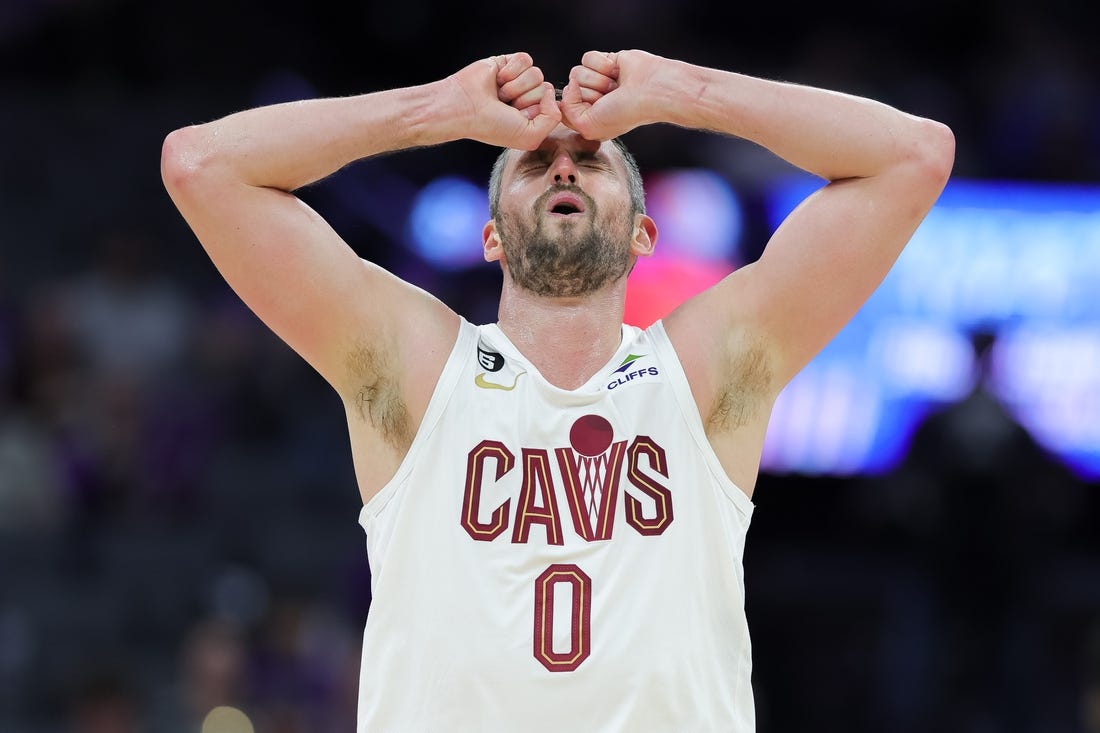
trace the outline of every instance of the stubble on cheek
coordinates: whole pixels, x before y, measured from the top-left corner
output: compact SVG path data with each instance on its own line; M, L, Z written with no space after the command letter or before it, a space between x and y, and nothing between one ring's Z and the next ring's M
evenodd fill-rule
M583 296L598 290L627 271L630 259L628 241L616 241L611 233L597 226L594 207L586 221L554 223L546 220L547 215L536 212L536 225L532 227L502 213L498 228L511 278L516 285L537 295L567 297Z

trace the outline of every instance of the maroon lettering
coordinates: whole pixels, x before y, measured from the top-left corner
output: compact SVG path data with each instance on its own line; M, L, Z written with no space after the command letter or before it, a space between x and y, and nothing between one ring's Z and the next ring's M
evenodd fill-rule
M495 480L499 481L505 474L513 468L515 457L504 444L498 441L483 440L468 453L465 490L463 498L461 524L470 536L476 541L492 541L507 528L510 499L507 499L494 510L486 523L479 520L481 497L481 488L487 460L494 459L496 464Z
M625 521L643 536L661 535L674 519L672 493L668 487L669 472L665 450L649 436L637 436L628 446L626 441L614 442L599 455L584 455L569 447L554 448L557 467L563 482L565 499L576 535L588 543L612 539L615 522L616 506L625 468L627 484L623 496ZM511 519L511 497L491 509L482 506L482 491L488 482L499 481L515 467L516 457L501 441L482 440L468 454L460 523L473 540L486 542L494 540L507 530ZM543 525L547 544L561 546L564 540L554 473L549 449L521 448L522 469L511 540L515 544L529 543L533 526Z
M545 525L547 544L563 545L562 530L550 467L548 450L522 448L523 472L521 493L518 501L512 543L527 543L532 523ZM536 502L537 497L541 497L541 502Z
M534 621L534 639L533 652L536 659L550 672L567 672L576 670L588 657L591 651L591 606L592 584L591 578L575 564L552 564L535 580ZM553 649L553 628L555 604L555 588L562 583L571 585L572 595L570 626L570 645L568 650L559 652Z
M618 494L622 463L627 441L620 441L613 444L608 452L595 457L581 456L569 448L559 448L555 451L559 468L564 481L567 501L575 530L580 537L589 542L611 539L614 525L616 500Z
M643 503L627 491L624 497L625 521L643 535L660 535L673 520L672 494L670 490L656 479L641 470L641 458L645 457L648 467L667 480L668 474L665 450L648 436L637 436L629 448L627 477L630 484L647 496L655 504L655 514L652 518L644 516Z

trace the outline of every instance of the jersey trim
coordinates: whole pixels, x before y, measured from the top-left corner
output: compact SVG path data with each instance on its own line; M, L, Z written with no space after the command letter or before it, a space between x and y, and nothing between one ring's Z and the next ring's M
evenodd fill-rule
M463 371L462 362L477 341L478 335L478 328L460 316L460 325L455 343L446 361L421 422L406 454L394 475L379 492L366 503L360 511L359 522L364 528L366 517L379 514L393 496L399 486L405 482L415 465L417 457L438 423Z
M670 384L689 430L715 479L746 520L750 519L754 508L752 501L728 476L705 433L701 417L681 362L664 328L663 321L659 320L650 326L647 331L654 345L659 360L666 366Z
M637 333L641 331L625 324L621 324L620 341L611 357L583 384L574 389L567 389L553 385L537 368L511 341L498 324L492 323L481 327L490 341L508 357L522 364L541 390L568 404L583 404L601 396L607 372L626 355Z

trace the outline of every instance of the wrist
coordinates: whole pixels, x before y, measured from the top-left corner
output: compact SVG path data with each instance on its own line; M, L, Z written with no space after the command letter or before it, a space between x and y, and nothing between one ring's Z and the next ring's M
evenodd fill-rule
M660 114L660 121L687 128L705 128L705 109L708 98L708 89L713 82L707 78L708 69L677 60L666 60L656 75L652 86L654 93L654 107Z
M397 123L403 127L408 138L409 147L420 147L436 145L456 140L463 137L461 121L465 119L468 113L456 99L456 84L449 78L401 90L405 97L404 111Z
M653 85L654 97L654 107L660 111L661 121L696 130L715 130L728 115L726 93L729 82L729 73L670 59L662 65Z

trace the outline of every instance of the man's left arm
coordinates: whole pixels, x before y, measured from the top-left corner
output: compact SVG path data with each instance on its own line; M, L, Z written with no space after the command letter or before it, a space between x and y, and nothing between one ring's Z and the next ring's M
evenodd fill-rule
M946 126L865 98L695 66L637 51L613 53L589 52L573 70L561 104L565 122L589 139L607 139L643 124L663 122L740 137L763 146L790 163L825 179L829 183L805 200L774 233L758 261L735 272L713 288L688 302L665 321L682 357L711 373L697 375L692 388L720 390L727 376L719 372L738 360L748 344L758 344L769 391L773 396L836 335L875 290L945 186L954 158L954 138ZM717 397L696 393L704 414Z

